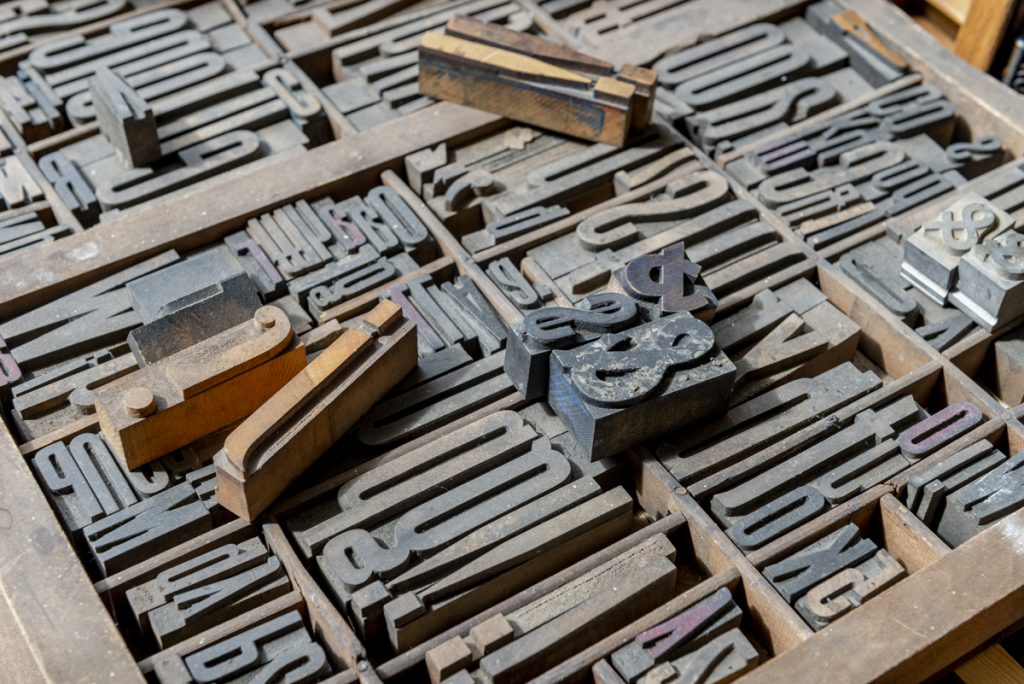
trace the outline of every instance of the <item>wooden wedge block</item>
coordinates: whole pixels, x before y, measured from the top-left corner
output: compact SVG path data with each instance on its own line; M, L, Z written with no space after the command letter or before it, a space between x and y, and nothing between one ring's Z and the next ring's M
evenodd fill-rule
M447 35L428 33L422 37L419 50L419 88L421 94L495 113L511 119L591 141L623 147L633 118L637 87L608 76L594 77L520 53Z
M417 365L416 325L405 320L400 307L386 299L368 313L357 326L347 330L232 432L214 458L217 473L216 494L220 504L240 517L251 521L264 510L279 494L364 415L369 408Z
M530 56L553 65L598 77L604 76L613 77L635 86L636 93L631 126L636 129L643 129L649 124L653 109L657 78L657 72L652 69L630 65L625 65L617 71L613 64L562 45L556 44L539 36L514 30L507 27L464 15L455 15L446 23L445 34Z

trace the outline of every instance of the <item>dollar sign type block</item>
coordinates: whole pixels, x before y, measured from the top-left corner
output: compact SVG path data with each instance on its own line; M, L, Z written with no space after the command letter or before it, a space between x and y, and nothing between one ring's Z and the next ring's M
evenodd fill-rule
M710 321L714 316L719 301L701 275L701 266L686 258L684 244L681 242L662 249L660 253L647 255L636 258L615 272L615 284L625 293L638 300L646 312L645 318L650 319L682 312L689 312L701 320Z
M711 327L687 313L679 313L652 321L621 333L613 333L575 349L554 351L551 356L548 401L573 434L582 449L594 460L618 453L650 438L676 430L692 421L724 411L737 369L724 353L717 348Z
M974 247L999 235L1013 227L1014 221L1008 213L999 209L978 193L967 193L935 219L924 223L921 228L905 241L901 275L929 297L941 305L945 303L950 291L956 283L958 267L962 257Z

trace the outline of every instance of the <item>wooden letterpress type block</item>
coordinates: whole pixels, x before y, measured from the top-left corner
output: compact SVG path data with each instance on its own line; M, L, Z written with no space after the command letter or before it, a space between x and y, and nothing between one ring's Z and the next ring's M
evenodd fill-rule
M1019 452L977 479L946 497L945 507L937 527L938 534L952 546L958 546L1007 515L1024 506L1024 452Z
M550 287L542 283L531 283L508 257L504 257L488 264L485 270L486 275L521 312L528 312L542 307L546 301L552 299L553 293Z
M357 440L365 446L378 448L393 447L442 427L463 416L515 393L515 388L503 368L505 351L501 351L466 365L452 368L420 384L386 398L374 406L364 418L357 432Z
M902 432L897 441L902 453L910 458L919 459L928 455L979 425L984 419L984 413L972 402L957 402L941 409L931 416Z
M976 245L960 260L956 288L950 295L950 301L964 313L985 329L991 331L1024 314L1024 237L1013 231L1008 231L983 244Z
M203 252L162 270L128 283L126 288L132 299L132 305L142 318L144 325L131 331L128 337L128 345L140 366L148 365L252 318L261 303L257 290L247 274L218 249Z
M161 158L161 153L156 121L152 107L127 82L104 65L97 69L89 83L89 87L100 130L113 146L122 160L132 167L147 166Z
M86 526L137 502L138 498L100 435L86 433L69 440L68 444L57 442L38 451L31 462L45 492L52 502L66 530L76 536Z
M863 562L875 554L878 548L872 540L861 538L859 528L851 523L797 551L792 556L764 568L764 575L775 587L787 602L793 604L810 589L844 569Z
M276 307L266 306L258 309L251 319L188 347L96 389L94 400L100 424L113 449L130 468L149 462L229 425L251 413L305 365L304 348L292 343L293 333L285 313Z
M743 614L733 600L728 589L722 588L674 617L641 633L629 643L613 652L610 657L610 662L627 683L631 684L637 681L658 664L676 659L702 646L718 636L739 626Z
M509 641L505 626L495 624L495 629L479 630L472 636L489 639L497 635L498 641L481 644L464 642L465 649L458 647L454 641L471 641L467 636L459 636L426 653L425 659L430 672L446 672L464 682L474 663L478 668L472 678L498 684L519 681L540 675L554 662L558 662L579 650L580 645L593 643L666 600L678 572L673 561L675 548L663 534L657 534L639 543L613 558L516 610L491 618L496 622L501 619L511 628L514 638ZM471 663L464 665L468 651ZM464 674L453 672L458 666Z
M269 556L262 540L250 539L238 544L226 544L172 566L159 573L154 579L129 589L126 594L127 601L144 634L152 634L161 648L166 648L206 629L291 591L291 585L279 559Z
M684 243L680 242L662 249L659 253L641 256L629 262L626 266L615 273L618 286L629 295L640 301L646 310L648 319L687 311L702 321L710 321L713 317L719 301L701 276L701 266L686 258Z
M179 256L173 251L168 251L92 283L74 292L57 298L35 309L0 323L0 333L8 343L14 358L23 370L36 369L58 361L66 360L84 352L93 351L105 345L123 342L127 333L141 323L141 316L132 308L129 294L124 285L132 280L177 261Z
M873 86L878 87L897 79L905 74L909 66L905 59L885 43L865 20L854 10L845 10L830 0L811 5L807 11L807 20L816 28L840 44L849 55L850 62Z
M802 617L816 630L822 629L831 622L894 584L907 575L905 567L884 549L880 549L871 557L854 567L846 568L812 588L796 602L795 607Z
M867 243L843 255L839 261L840 268L885 307L889 311L909 324L913 324L919 315L919 308L916 302L904 292L911 285L905 280L899 277L898 266L890 262L889 256L884 248L873 243Z
M871 371L861 371L848 361L815 377L796 379L731 408L726 415L705 426L696 426L661 444L656 452L674 477L688 487L699 486L701 479L742 464L779 440L836 411L881 386L881 380Z
M212 527L210 512L189 483L181 483L154 496L140 501L85 527L83 531L85 542L95 560L105 575L121 571L165 549L188 540Z
M731 681L757 666L761 661L761 655L757 648L749 641L739 628L734 628L718 636L699 648L669 663L660 664L650 671L644 679L640 681L644 684L660 684L666 681L682 681L701 682L705 684L723 684Z
M1008 457L986 440L982 440L945 458L909 480L905 494L906 505L919 518L929 526L934 526L943 512L947 496L982 476L1004 462Z
M1012 406L1016 406L1024 402L1024 334L1016 331L994 341L994 355L999 396L1003 401Z
M736 368L716 346L711 328L686 312L657 320L624 332L611 334L573 350L558 350L552 353L549 386L549 402L563 420L583 449L594 460L618 453L641 442L721 411L727 403Z
M570 213L564 206L551 206L549 207L532 207L487 223L483 229L465 235L461 240L462 244L470 253L474 254L551 223L566 216Z
M371 406L415 366L415 328L402 317L400 308L392 302L384 301L338 338L321 354L241 422L225 440L224 447L214 458L217 471L217 500L242 519L251 520L335 442L341 438Z
M916 327L915 332L941 353L964 337L974 327L971 319L959 312L952 312L951 314L940 320L933 323Z
M726 533L743 551L748 553L762 547L777 538L807 522L828 509L828 503L818 489L810 486L800 486L769 502L735 521L731 526L726 529Z
M299 612L294 610L243 630L191 648L183 656L171 653L154 663L154 675L160 684L202 683L221 682L233 684L256 681L273 681L276 677L297 684L311 684L322 679L330 671L326 655L322 647L311 638Z

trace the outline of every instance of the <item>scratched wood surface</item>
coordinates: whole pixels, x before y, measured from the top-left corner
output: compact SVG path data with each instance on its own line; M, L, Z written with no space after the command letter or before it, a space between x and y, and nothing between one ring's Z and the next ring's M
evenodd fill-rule
M929 516L916 493L968 449L1004 464L1024 449L1024 316L1001 320L992 332L969 321L937 344L952 314L898 280L902 242L969 191L1021 222L1024 143L1020 96L954 56L890 2L841 0L815 11L812 2L477 0L437 3L408 0L109 0L84 11L68 2L17 2L0 9L0 590L1 667L21 681L184 681L229 679L215 648L251 644L264 666L280 652L306 667L302 681L655 681L642 636L728 597L729 627L713 641L738 639L725 668L746 652L742 681L819 681L824 667L836 681L1020 681L1024 668L1005 635L1024 620L1024 511L1011 501L983 531ZM133 313L160 293L127 291L123 283L172 265L198 281L191 260L213 247L248 277L263 303L280 305L295 331L291 352L315 357L382 298L391 298L418 327L419 365L253 524L236 518L213 500L213 459L238 423L218 428L139 474L125 471L105 448L90 392L138 368L128 333L155 324ZM732 393L698 427L667 434L645 413L642 444L607 459L582 455L565 414L519 392L505 371L526 317L549 306L575 306L591 295L633 296L648 309L664 304L629 289L628 262L662 258L681 241L716 297L711 329L738 369ZM662 79L651 125L616 150L419 95L416 46L458 13L485 20L615 63L652 67ZM908 171L932 165L935 189L892 202L839 155L821 164L858 195L814 216L787 205L785 170L762 173L754 162L787 145L816 145L822 130L870 114L897 132L868 140ZM82 41L109 62L152 107L162 156L144 173L119 157L69 51ZM875 554L847 567L862 603L834 617L783 580L780 568L843 533ZM814 515L764 535L748 522L795 491ZM340 539L393 539L379 570L349 567ZM898 440L934 415L960 423L948 436L909 435L931 445L911 459L899 456ZM661 675L714 671L695 647L658 660ZM732 73L699 46L721 38L759 66ZM819 17L853 9L868 30L829 36ZM900 107L935 107L944 119L900 132ZM412 501L448 511L457 496L468 510L431 529ZM150 44L181 51L148 63L131 36L145 31ZM552 482L518 509L513 498L543 476ZM208 604L188 598L188 589L231 592ZM876 561L892 574L884 588L869 586ZM848 212L853 229L838 232L828 213ZM944 168L953 144L974 156ZM1012 470L1003 496L1024 501ZM103 490L92 513L76 494ZM87 463L91 479L72 480L75 463ZM484 505L491 499L511 512L500 520Z

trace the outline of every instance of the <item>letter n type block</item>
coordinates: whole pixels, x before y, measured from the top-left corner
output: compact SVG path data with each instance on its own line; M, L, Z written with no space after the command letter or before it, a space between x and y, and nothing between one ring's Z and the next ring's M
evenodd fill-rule
M108 68L100 67L90 81L89 86L96 112L96 116L100 130L115 149L122 160L134 167L148 166L161 158L160 143L153 109L130 85Z

